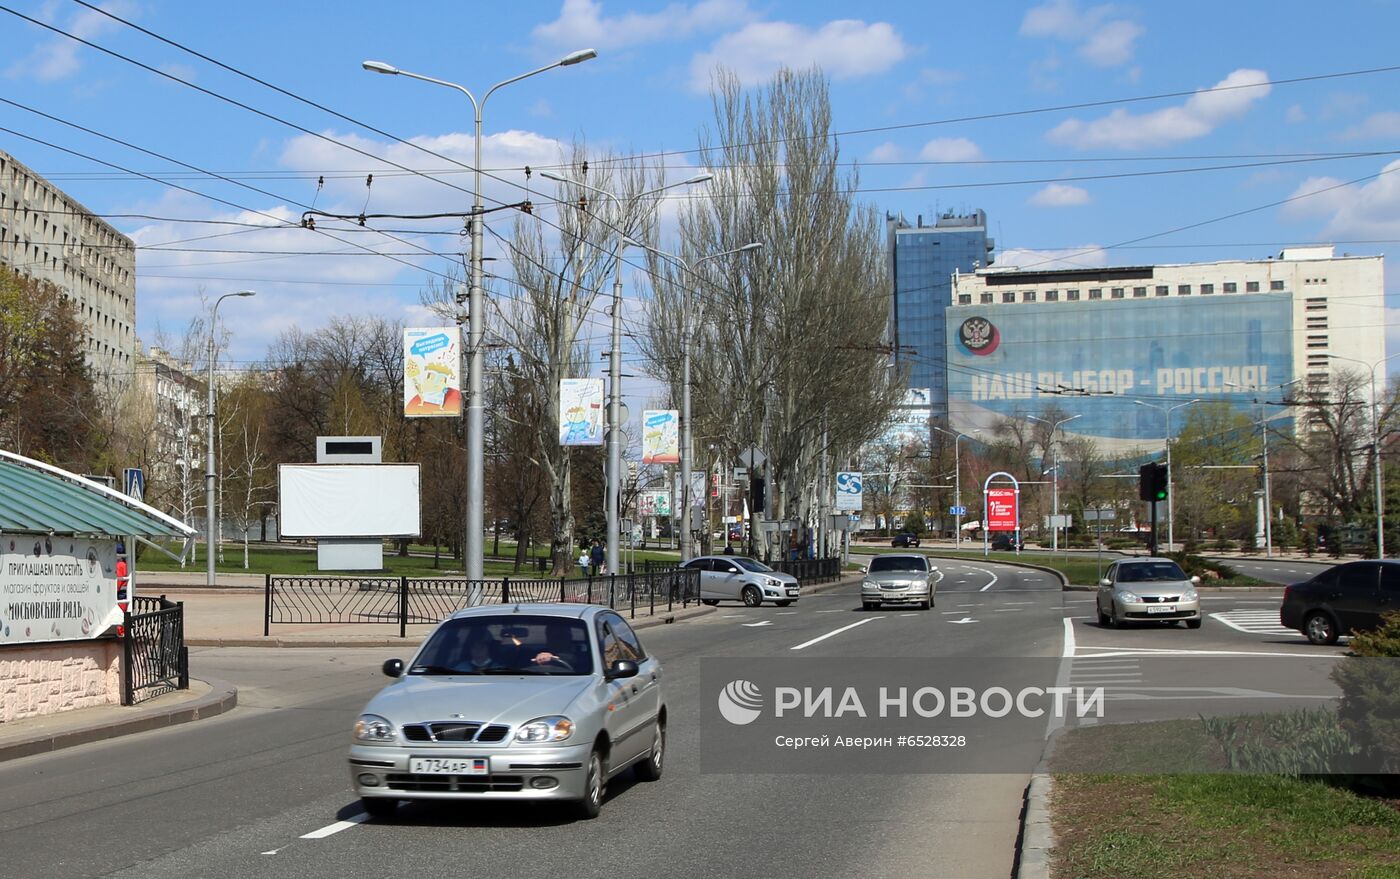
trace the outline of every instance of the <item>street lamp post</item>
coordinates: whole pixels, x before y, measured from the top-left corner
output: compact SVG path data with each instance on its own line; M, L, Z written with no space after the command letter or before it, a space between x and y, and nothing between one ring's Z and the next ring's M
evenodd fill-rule
M1051 425L1050 441L1052 458L1052 469L1054 473L1052 484L1052 553L1058 550L1059 513L1058 494L1058 485L1060 474L1058 465L1057 446L1055 438L1057 432L1062 425L1083 416L1079 414L1053 422L1046 419L1031 415L1025 416L1030 420Z
M963 438L973 439L968 435L938 427L935 425L930 425L933 429L945 434L953 435L955 439L955 496L954 500L955 514L955 548L960 548L961 538L961 529L962 509L960 491L960 462L959 441ZM974 430L973 434L980 434L981 430Z
M1272 515L1271 482L1269 468L1267 419L1264 412L1265 401L1260 395L1253 400L1258 407L1259 421L1261 432L1263 478L1263 497L1265 508L1264 525L1266 558L1272 558ZM1268 390L1280 390L1302 382L1300 378L1277 385L1262 388L1257 385L1252 387L1225 381L1224 386L1245 390L1252 389L1259 395Z
M606 564L609 571L620 572L620 506L622 475L621 420L621 342L622 256L628 240L620 227L615 259L610 352L609 358L610 394L608 406L608 422L606 487ZM607 190L545 170L540 172L543 178L588 190L610 199L621 209L622 200ZM703 173L681 181L652 189L637 195L639 199L660 193L670 188L707 182L714 176L709 173Z
M1374 487L1377 522L1377 559L1384 559L1384 503L1382 466L1376 385L1376 369L1389 360L1400 356L1400 351L1369 365L1364 361L1333 354L1327 356L1332 359L1357 363L1370 368L1371 407L1371 442L1373 453Z
M255 295L255 291L244 291L222 294L216 301L211 313L207 350L207 462L205 478L206 486L206 565L207 569L206 586L216 586L216 559L215 548L218 516L216 498L215 434L217 426L215 412L215 337L218 307L224 299L232 297L250 297Z
M1172 467L1172 443L1171 416L1173 411L1203 401L1199 399L1195 399L1169 407L1148 403L1136 399L1132 402L1142 406L1164 412L1166 420L1166 431L1165 446L1167 477L1168 525L1168 552L1172 551L1174 544L1174 497Z
M690 526L692 479L691 471L692 457L691 444L692 440L691 407L690 403L691 383L690 379L692 338L691 325L690 287L686 285L682 289L683 294L682 313L682 395L680 469L682 474L681 537L681 560L685 561L692 557L693 540ZM761 249L762 243L753 242L740 247L703 256L692 264L686 262L682 257L624 237L623 244L640 248L677 263L691 276L695 276L695 269L702 263L729 255Z
M499 88L558 67L569 66L597 57L594 49L584 49L571 53L551 64L502 81L490 87L479 102L470 90L455 83L403 70L380 61L364 61L361 66L367 71L391 75L399 75L455 89L466 95L474 109L473 203L472 208L468 346L469 356L466 425L466 490L464 563L466 579L481 580L484 575L484 448L483 423L484 322L482 193L481 187L482 115L486 101Z

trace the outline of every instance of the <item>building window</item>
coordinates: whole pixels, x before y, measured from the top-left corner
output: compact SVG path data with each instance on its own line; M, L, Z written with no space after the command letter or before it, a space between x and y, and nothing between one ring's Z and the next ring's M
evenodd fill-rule
M1200 287L1200 293L1203 295L1210 295L1214 293L1214 284L1202 284Z
M1024 291L1022 297L1022 302L1035 302L1037 299L1036 291Z
M1076 289L1069 290L1066 290L1066 299L1069 301L1076 301L1080 299L1080 292Z
M1178 286L1178 295L1191 295L1191 286L1188 284L1183 284Z
M1059 300L1059 290L1047 290L1045 294L1045 301L1050 302Z
M993 294L989 293L982 293L980 296L980 302L983 304L991 304L994 300Z
M1091 300L1098 300L1102 298L1102 288L1091 288L1088 292L1088 298Z
M1246 292L1258 292L1260 288L1259 281L1247 281L1246 284Z
M1169 295L1169 285L1156 285L1155 292L1156 296L1165 296Z
M1007 291L1002 293L1002 303L1014 303L1016 300L1016 295L1014 291Z
M1223 285L1223 293L1233 293L1237 292L1237 284L1234 282L1225 282Z
M959 294L958 299L960 305L970 305L972 299L971 294Z
M1285 289L1283 280L1275 280L1270 282L1270 291L1281 291Z
M1123 299L1125 292L1124 288L1111 288L1111 298L1116 299Z
M1133 287L1133 294L1134 298L1145 298L1147 295L1147 289L1145 286Z

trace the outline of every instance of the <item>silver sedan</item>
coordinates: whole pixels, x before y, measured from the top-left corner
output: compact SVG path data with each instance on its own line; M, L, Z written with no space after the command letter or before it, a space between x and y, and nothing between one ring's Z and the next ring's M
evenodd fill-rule
M934 581L936 569L931 565L926 557L920 554L882 554L874 557L866 569L861 589L862 606L867 610L878 608L886 604L914 605L925 610L933 607L936 588Z
M409 662L387 660L383 673L395 679L370 700L354 725L348 761L352 785L372 818L390 818L401 800L550 800L574 803L582 818L598 815L609 779L631 767L643 781L660 778L665 754L667 710L660 663L646 653L634 631L620 615L606 608L579 604L474 607L454 614L434 630Z
M1202 622L1199 597L1196 588L1200 578L1187 576L1175 561L1165 558L1142 558L1115 562L1099 583L1096 598L1097 620L1102 627L1117 627L1128 621L1185 621L1189 629L1201 628Z

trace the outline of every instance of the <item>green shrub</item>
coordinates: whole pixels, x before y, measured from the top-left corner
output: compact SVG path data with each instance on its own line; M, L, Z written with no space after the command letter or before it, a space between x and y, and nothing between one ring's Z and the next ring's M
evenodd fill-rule
M1236 546L1235 542L1223 536L1221 536L1214 541L1212 548L1218 552L1226 552L1234 550Z
M1349 772L1360 749L1334 712L1327 709L1304 709L1290 713L1239 717L1202 718L1206 731L1221 747L1231 771L1247 773L1271 773L1297 777Z
M1170 558L1178 563L1188 576L1199 576L1206 580L1209 576L1207 572L1212 572L1221 579L1233 579L1239 577L1237 570L1226 564L1216 561L1206 559L1200 556L1183 552L1166 553L1166 557Z
M1400 773L1400 661L1400 612L1385 615L1382 626L1372 631L1355 633L1350 641L1351 655L1339 663L1331 675L1343 692L1337 712L1342 725L1364 751L1368 770L1389 774Z

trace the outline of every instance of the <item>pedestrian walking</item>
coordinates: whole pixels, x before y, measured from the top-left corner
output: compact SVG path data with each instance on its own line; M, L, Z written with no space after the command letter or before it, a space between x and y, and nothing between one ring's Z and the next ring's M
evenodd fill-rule
M598 541L594 540L588 555L591 563L591 573L595 576L603 571L605 559L605 551Z
M584 574L588 573L590 558L589 553L586 548L581 551L577 561L580 573Z

